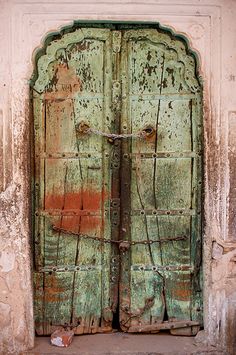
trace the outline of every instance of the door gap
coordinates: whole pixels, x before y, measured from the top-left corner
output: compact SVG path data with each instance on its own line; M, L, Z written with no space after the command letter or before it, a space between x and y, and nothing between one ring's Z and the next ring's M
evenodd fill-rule
M115 313L113 313L112 329L115 330L120 331L118 332L122 332L120 325L119 314L119 303L116 309Z
M168 313L166 308L165 306L164 314L163 321L168 321L169 320Z
M118 281L118 287L117 302L115 311L113 313L112 326L112 330L115 330L119 332L123 332L122 331L120 324L120 315L119 317L120 311L120 291L119 287L120 285ZM120 273L119 274L120 276Z

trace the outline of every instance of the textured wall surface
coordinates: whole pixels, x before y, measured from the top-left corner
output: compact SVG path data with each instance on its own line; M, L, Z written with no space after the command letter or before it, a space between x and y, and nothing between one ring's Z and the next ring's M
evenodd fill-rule
M95 1L89 0L53 0L49 2L45 0L0 0L0 172L0 236L1 240L0 259L0 354L14 354L33 346L34 336L32 304L31 270L30 193L29 155L30 147L29 80L33 72L34 50L42 45L44 37L50 32L56 32L63 26L72 24L74 20L84 19L99 20L155 21L180 33L189 39L190 45L199 55L201 72L204 82L205 175L205 187L204 270L204 318L206 341L222 347L232 354L236 352L236 339L235 335L236 321L236 225L234 213L236 206L236 168L235 164L236 146L235 138L236 114L236 59L235 55L236 41L236 2L232 0L171 0L167 1L161 0L99 0Z

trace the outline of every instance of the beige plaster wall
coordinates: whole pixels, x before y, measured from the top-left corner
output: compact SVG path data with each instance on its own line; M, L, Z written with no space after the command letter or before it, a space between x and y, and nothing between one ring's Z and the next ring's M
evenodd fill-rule
M29 99L29 80L33 71L33 51L42 44L45 35L79 19L103 20L156 21L188 37L191 46L199 55L202 76L204 80L204 92L205 108L204 116L205 138L205 206L204 255L204 308L206 341L221 346L232 354L236 352L236 221L234 214L236 206L236 120L236 1L232 0L113 0L50 0L0 0L0 192L0 354L17 354L22 350L33 347L34 337L30 254L31 233L29 219L30 204L29 193L29 142L30 130Z

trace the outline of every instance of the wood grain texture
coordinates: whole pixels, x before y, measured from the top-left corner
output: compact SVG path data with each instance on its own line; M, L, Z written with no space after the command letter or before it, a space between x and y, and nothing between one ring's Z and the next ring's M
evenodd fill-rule
M130 270L131 279L121 275L122 288L130 287L129 299L125 298L121 289L121 315L124 330L150 325L167 320L171 321L190 320L198 320L201 324L201 289L199 282L200 278L199 261L201 257L201 225L199 212L201 208L201 188L199 182L201 175L201 161L198 157L201 147L201 138L200 134L201 116L200 87L195 76L193 59L186 55L184 60L180 59L185 51L181 43L151 31L128 31L123 42L123 67L127 67L128 76L122 76L124 93L126 97L123 107L122 119L133 133L148 125L152 126L156 135L145 141L133 141L129 151L132 155L131 172L131 225L130 240L157 240L161 242L150 245L136 245L131 248L129 261L123 256L124 270ZM160 240L173 237L182 236L187 240L164 242ZM154 298L154 304L143 312L145 301ZM169 271L175 267L186 268L186 272L179 269ZM182 329L175 332L181 335ZM198 291L195 289L198 282ZM162 215L157 211L162 210ZM164 156L159 158L160 153Z
M110 247L96 241L77 237L62 231L54 231L54 227L65 230L105 238L111 238L109 214L104 211L109 209L110 192L111 194L109 164L110 146L106 147L107 152L106 156L102 137L91 137L79 133L78 124L83 121L97 129L109 131L112 119L111 108L111 96L106 93L110 91L111 81L111 35L109 30L84 30L64 35L60 40L50 42L45 55L38 60L38 78L33 88L35 125L35 182L37 189L35 196L35 236L35 267L37 271L35 275L36 288L36 331L40 334L50 334L55 326L68 324L76 328L77 334L101 331L101 327L105 326L106 330L111 328L112 317L103 322L103 313L106 313L112 302L110 298ZM51 273L44 272L41 267L53 269ZM56 271L60 267L64 272ZM67 271L74 267L74 271Z

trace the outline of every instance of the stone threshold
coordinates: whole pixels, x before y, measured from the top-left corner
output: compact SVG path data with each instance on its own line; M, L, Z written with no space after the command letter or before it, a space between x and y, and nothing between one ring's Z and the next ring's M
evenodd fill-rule
M212 346L205 346L201 343L197 342L194 337L174 336L167 334L131 334L116 332L117 333L87 335L75 336L71 345L67 348L61 348L50 345L50 337L35 337L35 347L31 350L21 353L21 355L163 355L167 354L176 355L203 355L207 354L216 355L228 355L223 350L219 350Z

